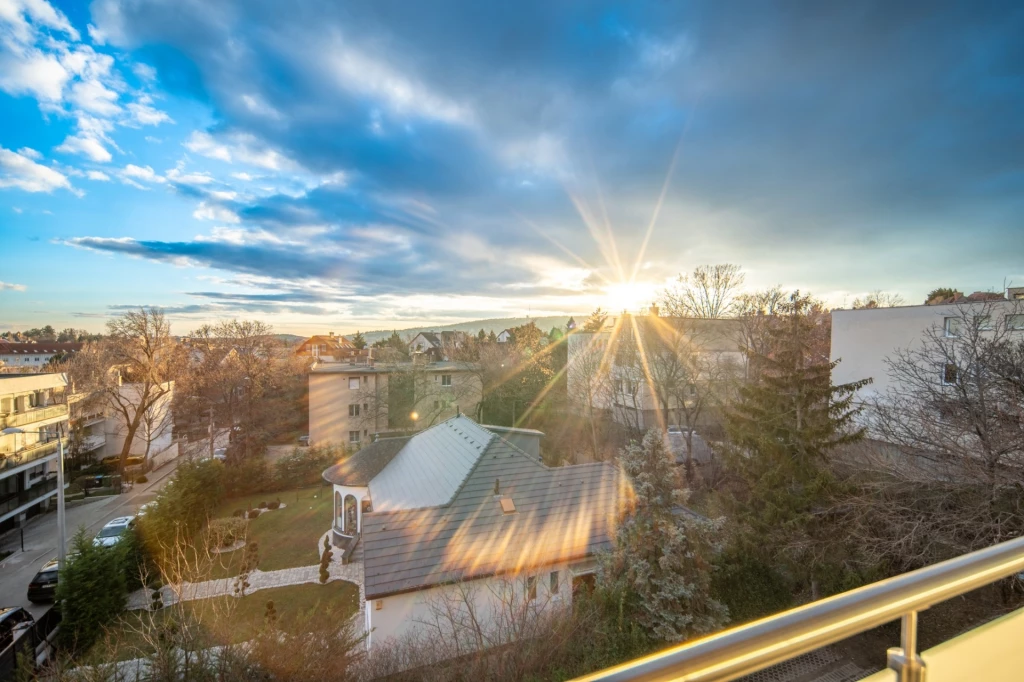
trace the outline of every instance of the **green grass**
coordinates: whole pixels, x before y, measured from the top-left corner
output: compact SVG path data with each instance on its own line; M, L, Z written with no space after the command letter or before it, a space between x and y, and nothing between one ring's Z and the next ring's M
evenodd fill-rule
M259 557L257 568L263 572L318 564L320 559L317 541L330 528L333 509L330 487L325 486L274 493L264 493L228 500L215 510L214 518L230 517L234 511L258 507L260 503L280 499L285 508L262 513L258 518L249 521L248 540L258 542ZM238 550L219 556L210 578L235 577L238 573L245 550Z
M128 611L116 622L106 628L105 637L90 650L88 656L99 660L110 660L112 650L116 650L116 657L122 660L143 655L152 651L141 631L152 630L168 618L194 619L200 626L209 646L243 642L252 638L264 624L268 601L273 601L277 617L277 628L295 635L307 618L330 618L331 622L340 624L358 610L359 591L357 585L343 581L333 581L325 585L307 584L268 589L252 593L240 599L228 596L187 602L155 612Z

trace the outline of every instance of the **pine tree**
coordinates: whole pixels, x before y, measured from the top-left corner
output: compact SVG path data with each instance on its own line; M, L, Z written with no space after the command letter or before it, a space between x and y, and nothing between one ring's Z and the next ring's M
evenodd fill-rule
M359 330L352 338L351 341L354 347L358 350L362 350L366 347L367 343L364 337Z
M734 499L734 516L747 531L751 551L763 550L774 554L773 560L784 559L795 573L812 579L822 566L831 540L824 511L838 488L829 468L830 455L837 447L859 441L865 430L854 422L859 409L853 403L855 392L871 379L836 386L831 383L831 374L838 361L829 361L820 346L822 315L819 303L795 291L764 331L766 337L756 350L746 350L753 379L739 388L737 401L724 413L730 463L746 484L746 494Z
M727 608L711 596L711 559L719 550L723 521L702 519L685 508L689 492L678 487L679 479L660 433L652 429L645 437L641 446L633 444L620 453L619 464L631 480L634 494L634 508L620 523L613 551L602 558L598 570L598 586L620 599L624 620L637 624L652 641L675 642L718 629L727 621Z

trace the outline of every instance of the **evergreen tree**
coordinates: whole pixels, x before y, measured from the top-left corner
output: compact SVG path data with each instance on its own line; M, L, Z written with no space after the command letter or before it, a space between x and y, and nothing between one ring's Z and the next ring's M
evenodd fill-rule
M364 337L359 330L352 338L351 341L354 347L358 350L362 350L366 348L367 343Z
M588 319L584 322L583 331L587 333L594 333L599 332L603 328L608 316L602 308L599 307L593 311Z
M795 292L781 306L774 322L765 327L763 343L757 344L758 351L747 348L748 365L755 370L753 379L739 388L737 401L725 412L725 425L729 443L726 453L731 465L746 485L746 494L734 498L734 518L742 524L751 552L768 551L772 561L784 560L796 577L810 578L812 592L834 556L826 509L839 489L829 467L832 450L863 438L864 430L853 421L859 410L853 403L855 392L871 379L836 386L831 383L831 372L838 362L822 357L819 340L820 306L811 297Z
M492 330L491 330L487 338L488 342L494 344L492 343L497 343L497 337L494 331Z
M711 559L720 549L722 521L703 519L684 508L689 492L680 488L677 471L658 431L650 430L639 446L634 443L620 453L619 464L633 485L634 507L620 523L613 551L601 559L598 570L598 587L619 598L622 605L623 619L640 626L652 641L675 642L719 629L728 619L727 608L711 596Z
M487 337L486 331L482 328L478 332L477 336L477 340L481 342L485 341Z
M330 542L329 536L325 536L324 541L324 549L322 553L319 568L319 582L322 584L326 584L330 577L329 569L333 554Z
M57 588L56 601L60 604L62 618L59 636L62 643L80 651L87 649L102 634L103 628L122 612L127 600L127 590L124 552L118 546L102 547L94 545L91 539L85 536L84 529L80 528L72 540L72 549L61 571Z

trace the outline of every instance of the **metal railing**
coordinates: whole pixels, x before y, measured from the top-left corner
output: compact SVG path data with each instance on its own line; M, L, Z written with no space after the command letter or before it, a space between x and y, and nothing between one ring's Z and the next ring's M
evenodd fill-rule
M20 427L40 421L61 417L66 417L68 414L68 407L64 404L58 404L45 407L32 408L24 412L8 414L4 416L0 416L0 428L7 428Z
M576 682L603 681L653 681L721 682L738 678L892 621L902 619L901 647L888 649L888 667L896 671L900 682L918 682L924 679L924 663L917 651L917 614L930 606L1024 571L1024 537L1003 543L828 598L629 662L580 678Z
M54 477L41 482L37 483L30 488L22 492L1 501L0 502L0 515L6 514L24 505L32 502L57 489L57 479Z
M55 439L51 441L35 443L12 454L6 454L0 455L0 471L3 471L54 455L58 450L58 440ZM65 438L65 447L68 441Z

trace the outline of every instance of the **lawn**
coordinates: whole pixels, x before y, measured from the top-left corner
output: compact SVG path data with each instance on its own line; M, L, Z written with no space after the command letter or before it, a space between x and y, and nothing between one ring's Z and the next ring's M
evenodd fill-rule
M168 617L180 617L194 619L200 624L211 645L243 642L252 638L264 623L268 602L273 601L277 619L277 627L286 632L295 633L308 617L328 618L339 624L358 610L358 586L344 581L333 581L325 585L306 584L261 590L239 599L230 596L185 602L178 607L166 608L156 612L128 611L105 631L109 642L118 642L116 657L122 660L135 657L152 651L141 631L153 630ZM89 653L100 659L109 660L109 644L100 640Z
M330 487L326 486L246 496L225 501L214 513L214 518L231 517L234 511L258 507L261 502L269 502L279 498L285 508L264 512L258 517L249 521L248 540L257 542L259 558L257 568L263 572L318 564L320 559L317 543L320 537L330 528L333 509ZM211 578L233 577L237 575L244 551L239 550L221 555Z

